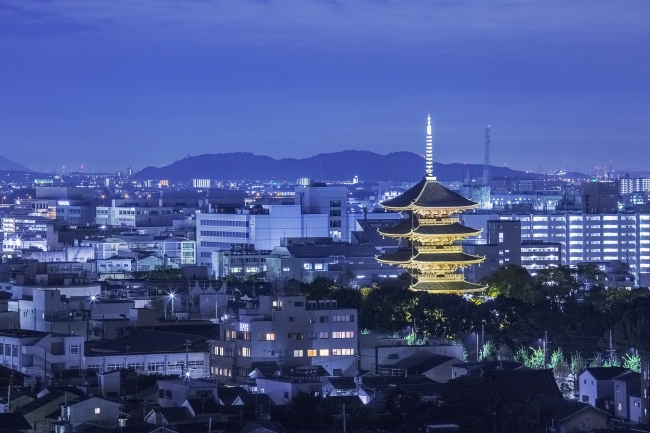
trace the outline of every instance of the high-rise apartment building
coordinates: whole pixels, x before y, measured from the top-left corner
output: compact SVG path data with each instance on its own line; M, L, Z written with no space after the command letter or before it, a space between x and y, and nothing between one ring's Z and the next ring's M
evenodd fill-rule
M525 214L503 213L487 215L473 214L463 214L463 221L469 225L488 228L486 219L501 219L520 220L522 241L543 241L557 243L562 245L561 258L562 264L575 266L581 262L604 262L616 260L629 264L631 272L635 274L637 285L646 286L650 275L650 214L630 213L595 214L562 212L551 212L549 213L529 213Z

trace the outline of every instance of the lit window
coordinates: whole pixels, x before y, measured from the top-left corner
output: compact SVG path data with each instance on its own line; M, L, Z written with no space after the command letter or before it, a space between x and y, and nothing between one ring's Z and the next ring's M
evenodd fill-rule
M100 414L100 408L98 407L94 409L95 414Z
M307 352L307 356L310 357L318 356L317 355L317 350L308 350Z
M329 356L329 349L320 349L319 352L319 356Z

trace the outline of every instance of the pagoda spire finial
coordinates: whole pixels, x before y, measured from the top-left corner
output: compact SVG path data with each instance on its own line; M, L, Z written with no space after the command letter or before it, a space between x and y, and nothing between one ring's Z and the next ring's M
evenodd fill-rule
M426 175L429 179L433 177L433 162L432 135L431 120L430 115L428 116L427 125L426 150L425 155L425 165Z

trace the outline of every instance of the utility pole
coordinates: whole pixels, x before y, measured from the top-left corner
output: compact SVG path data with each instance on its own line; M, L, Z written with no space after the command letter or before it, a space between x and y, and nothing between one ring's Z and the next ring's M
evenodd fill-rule
M346 427L346 417L345 408L345 404L344 402L342 407L343 425L343 432L345 433L347 432Z
M544 346L544 367L546 367L547 363L547 354L548 336L548 331L545 331Z
M610 365L611 365L615 356L615 351L613 348L612 330L610 328L609 335L609 351L608 349L609 355L609 359Z

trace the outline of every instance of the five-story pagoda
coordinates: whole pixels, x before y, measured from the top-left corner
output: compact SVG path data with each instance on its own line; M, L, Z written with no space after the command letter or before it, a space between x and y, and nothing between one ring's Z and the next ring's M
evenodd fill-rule
M399 239L400 247L396 252L379 256L377 260L381 263L400 266L409 270L413 281L409 289L434 293L452 293L461 294L482 291L487 287L465 281L461 268L482 262L485 258L462 252L461 241L482 231L461 225L458 216L460 212L476 208L478 204L461 196L439 184L433 174L432 139L430 116L427 127L427 139L425 161L426 177L413 187L399 196L381 203L385 209L406 213L409 217L400 221L396 226L378 229L381 235Z

